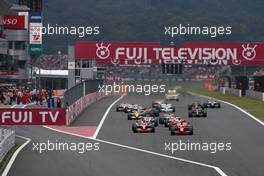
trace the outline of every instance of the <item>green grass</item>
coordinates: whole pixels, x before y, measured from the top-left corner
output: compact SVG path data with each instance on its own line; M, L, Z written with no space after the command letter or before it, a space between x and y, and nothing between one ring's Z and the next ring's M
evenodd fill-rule
M2 174L6 166L14 153L20 146L20 144L15 144L15 146L11 148L0 163L0 174Z
M264 122L264 103L263 101L250 98L246 97L239 97L234 95L226 94L225 95L219 92L205 89L206 88L184 88L184 91L191 92L198 94L207 96L215 98L221 100L229 102L240 107Z

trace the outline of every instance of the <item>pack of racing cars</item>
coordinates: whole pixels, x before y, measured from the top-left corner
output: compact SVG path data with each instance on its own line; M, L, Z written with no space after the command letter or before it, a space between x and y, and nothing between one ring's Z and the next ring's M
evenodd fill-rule
M192 135L193 133L193 129L191 124L182 118L178 117L176 117L175 112L175 106L169 103L167 103L163 101L156 101L154 102L153 102L151 107L145 108L137 104L122 103L117 106L116 109L117 112L123 112L127 115L127 119L130 120L135 120L132 124L132 131L135 133L153 133L155 132L155 128L160 124L160 125L164 124L164 126L169 128L169 130L172 130L170 135L182 134L180 135L187 134Z
M127 116L127 120L135 120L132 124L132 131L135 133L153 133L157 130L154 129L160 125L164 125L164 127L169 129L171 135L193 135L193 126L190 122L183 118L179 117L175 115L176 109L174 105L161 100L162 101L156 101L152 103L151 107L145 108L143 106L136 104L122 103L117 106L116 109L117 112L124 112ZM188 118L197 117L207 117L207 113L206 108L220 108L221 104L216 101L211 99L202 104L198 102L195 102L188 106Z

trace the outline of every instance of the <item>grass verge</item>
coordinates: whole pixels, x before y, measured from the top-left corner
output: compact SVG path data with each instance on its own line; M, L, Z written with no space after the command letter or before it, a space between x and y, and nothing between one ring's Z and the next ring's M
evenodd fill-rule
M15 151L19 148L21 144L17 144L17 142L14 147L11 148L0 163L0 174L2 174L9 161L13 155Z
M264 122L264 103L263 101L250 98L246 97L239 97L234 95L226 94L225 95L219 92L205 89L206 88L184 88L184 90L182 91L188 92L192 92L198 94L207 96L215 98L221 100L229 102L240 107Z

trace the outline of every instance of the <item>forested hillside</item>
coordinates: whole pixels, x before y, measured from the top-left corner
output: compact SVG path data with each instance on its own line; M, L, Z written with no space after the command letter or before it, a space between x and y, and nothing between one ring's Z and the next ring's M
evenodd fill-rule
M45 53L55 53L59 50L66 51L67 44L71 44L78 40L83 40L126 41L162 41L177 40L177 38L171 39L163 35L164 32L163 27L167 25L176 26L180 24L188 24L202 26L216 25L232 26L232 35L228 37L214 38L213 40L238 41L264 41L264 1L262 0L208 0L118 0L101 0L97 1L93 0L44 0L44 24L75 26L100 26L100 35L92 37L80 38L73 36L45 36L44 41ZM212 40L209 36L200 38L194 37L193 40ZM49 46L45 44L47 40L49 40ZM181 40L185 40L183 37Z

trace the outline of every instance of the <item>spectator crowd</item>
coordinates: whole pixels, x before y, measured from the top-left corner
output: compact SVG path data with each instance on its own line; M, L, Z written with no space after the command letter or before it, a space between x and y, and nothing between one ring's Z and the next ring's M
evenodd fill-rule
M14 87L0 87L0 104L4 105L23 104L30 104L28 103L36 102L36 104L38 104L42 105L43 102L46 102L49 96L49 91L44 89L38 89L30 90L29 88L25 87L18 87L20 88Z

